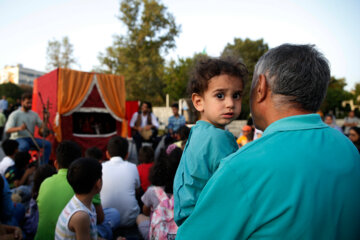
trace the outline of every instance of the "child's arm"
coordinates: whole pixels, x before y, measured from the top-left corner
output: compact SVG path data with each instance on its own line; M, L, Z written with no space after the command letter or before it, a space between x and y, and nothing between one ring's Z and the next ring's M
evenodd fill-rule
M151 207L148 206L144 204L143 207L143 214L147 216L150 216L151 211Z
M29 168L27 168L25 172L21 178L22 179L16 180L14 182L15 187L18 187L25 184L29 176L35 172L36 168L37 167L33 166Z
M86 212L82 211L77 211L79 212L74 213L70 220L68 224L68 226L70 230L75 232L77 240L87 240L91 239L90 232L90 220L89 216Z

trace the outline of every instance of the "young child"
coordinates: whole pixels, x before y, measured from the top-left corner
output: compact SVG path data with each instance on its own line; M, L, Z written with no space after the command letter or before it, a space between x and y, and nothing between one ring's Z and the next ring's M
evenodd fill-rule
M19 143L17 141L9 139L8 139L4 141L3 141L1 145L4 152L6 156L1 160L0 165L0 174L4 176L5 172L7 169L15 164L14 160L13 160L15 155L18 150Z
M152 184L141 198L144 204L143 209L144 214L140 214L137 218L138 229L145 240L148 239L175 239L177 231L177 227L174 221L173 206L174 206L173 197L173 183L176 170L179 164L182 152L181 148L175 147L168 153L163 149L159 157L155 162L150 172L149 178Z
M153 166L154 162L154 152L152 148L148 146L145 146L140 148L138 158L140 163L137 167L140 179L141 189L145 192L150 185L149 176L150 168Z
M95 208L92 202L94 195L100 192L102 185L102 166L98 161L92 158L79 158L72 163L68 169L67 178L68 181L75 193L74 197L70 200L61 213L58 219L55 232L55 239L97 239L96 216Z
M218 167L221 160L238 149L238 146L233 135L229 132L224 130L225 126L238 117L241 111L241 103L245 80L247 75L247 70L244 64L230 59L224 59L206 58L199 61L191 78L188 87L192 100L194 106L200 114L200 119L192 128L183 153L180 164L175 177L174 186L174 194L175 206L174 211L176 223L180 226L191 213L203 188Z

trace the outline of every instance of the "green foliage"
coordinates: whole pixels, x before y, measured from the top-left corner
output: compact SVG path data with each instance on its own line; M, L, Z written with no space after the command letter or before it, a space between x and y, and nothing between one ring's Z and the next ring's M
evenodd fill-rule
M165 69L164 82L165 85L164 92L170 95L170 102L178 101L180 98L184 98L188 96L187 91L187 85L192 71L198 59L205 55L203 54L196 54L191 58L179 58L177 61L171 60L169 64Z
M12 103L14 100L15 99L21 98L21 96L23 92L23 90L17 85L9 82L9 83L0 84L0 96L1 96L5 95L10 102L8 103Z
M47 64L46 69L50 71L51 70L57 68L69 68L74 64L77 62L73 56L73 46L70 42L68 37L63 37L62 41L61 42L55 39L52 41L48 41L47 54Z
M235 38L232 44L228 43L224 49L221 55L223 57L230 56L240 58L247 67L249 72L249 74L246 84L245 82L244 94L242 102L242 111L239 118L242 119L248 119L250 112L250 105L249 103L251 82L255 66L260 57L269 50L268 44L264 43L263 39L256 40L254 41L247 38L243 40L239 38Z
M100 64L106 68L103 72L122 75L125 77L127 98L129 100L147 100L153 102L154 105L164 103L165 97L163 90L165 86L163 81L165 60L162 55L166 53L171 49L175 47L175 37L178 35L180 27L175 24L174 16L167 12L166 7L157 0L122 0L120 7L120 14L119 18L127 28L127 34L115 38L113 45L107 48L105 52L99 55Z
M329 111L333 111L337 117L342 117L344 116L339 116L339 112L342 111L346 111L346 106L344 107L342 106L342 102L353 98L353 95L349 92L343 89L346 85L345 79L344 78L336 79L335 77L331 77L331 78L327 92L325 99L321 106L320 110L324 113L328 113Z

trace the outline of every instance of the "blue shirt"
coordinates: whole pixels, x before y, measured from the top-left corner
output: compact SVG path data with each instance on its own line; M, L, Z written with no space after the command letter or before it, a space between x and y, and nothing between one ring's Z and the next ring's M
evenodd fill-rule
M190 134L183 152L180 163L175 176L174 183L174 219L179 226L191 213L203 188L218 167L221 159L236 151L238 146L232 133L215 127L214 125L204 121L197 121L196 125L191 128Z
M180 127L185 125L186 122L184 116L180 115L177 117L173 116L169 117L168 122L168 129L172 129L174 132L178 131Z
M246 145L239 150L222 161L218 169L201 193L194 211L178 230L177 239L360 239L360 156L353 144L342 134L323 123L318 114L309 114L284 118L273 123L264 132L263 137Z

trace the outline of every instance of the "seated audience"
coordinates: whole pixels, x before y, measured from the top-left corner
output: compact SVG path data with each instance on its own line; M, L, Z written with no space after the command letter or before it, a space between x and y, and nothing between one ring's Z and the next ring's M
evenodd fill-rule
M103 159L103 153L99 148L95 147L92 147L88 148L85 152L85 157L89 158L93 158L96 159L101 163Z
M15 163L13 159L14 159L15 154L18 150L19 143L17 141L9 139L3 141L1 146L6 156L4 157L0 163L0 174L4 176L5 172L8 168L9 167L14 165Z
M107 147L106 156L111 160L107 161L102 164L103 170L103 186L100 193L102 204L104 208L110 207L118 210L121 216L121 221L120 226L131 226L135 224L136 218L140 211L136 198L136 189L140 187L140 183L139 176L136 165L125 160L128 153L128 141L120 136L114 136L109 141Z
M343 123L344 134L347 136L349 136L349 134L351 127L357 127L360 122L358 118L355 116L355 112L354 111L350 111L348 114L348 116L344 118L344 125Z
M30 176L34 173L36 169L36 165L29 165L29 161L31 160L31 155L27 152L17 152L14 157L15 163L16 164L8 168L5 172L5 177L9 184L10 188L16 188L22 185L28 185L29 183L28 181Z
M53 166L46 164L45 165L41 165L36 171L34 175L34 178L32 192L32 196L30 200L29 206L26 212L24 222L22 228L26 236L26 239L33 239L36 233L37 228L39 219L39 215L38 208L36 201L41 183L47 178L52 176L52 175L56 174L56 170Z
M149 176L149 172L154 163L154 152L152 148L147 146L143 146L145 147L140 148L138 158L140 163L137 167L140 179L141 187L144 192L145 192L150 185L151 184L148 178Z
M358 127L351 127L349 131L349 138L353 143L355 145L359 152L360 154L360 128Z
M70 141L63 141L57 146L56 155L55 166L58 170L58 173L44 180L40 187L37 199L39 214L39 221L35 239L41 240L48 239L54 239L57 220L61 212L72 197L73 197L74 193L66 178L69 165L77 158L81 157L81 148L77 143Z
M97 239L96 214L95 208L92 202L94 195L100 192L102 185L102 166L96 159L90 158L80 158L73 162L68 169L67 179L75 194L63 209L57 221L55 233L55 239Z
M153 186L150 186L142 197L143 205L143 214L140 214L137 218L138 229L144 239L175 239L177 228L174 218L173 207L174 207L173 186L174 177L181 157L182 151L179 147L175 147L168 153L162 151L159 158L155 161L154 165L151 169L150 176L150 180Z
M324 118L324 122L329 126L332 128L333 128L341 132L343 132L341 128L337 125L335 119L333 115L328 114L328 116L327 114Z

